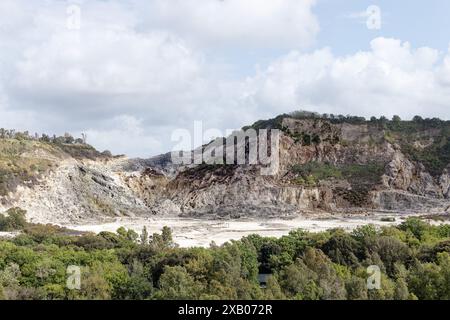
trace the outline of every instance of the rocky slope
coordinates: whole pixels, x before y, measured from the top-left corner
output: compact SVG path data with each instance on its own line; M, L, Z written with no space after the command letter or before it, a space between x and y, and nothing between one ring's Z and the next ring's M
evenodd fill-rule
M213 214L223 216L261 215L266 216L278 216L296 214L307 211L350 212L362 212L372 210L392 210L398 212L446 212L450 208L448 163L442 163L439 173L431 161L420 162L416 160L411 145L429 156L434 155L440 160L448 154L425 148L437 145L445 149L450 144L447 122L439 122L438 129L428 130L427 124L417 126L408 133L405 128L394 129L392 123L386 124L363 122L354 124L343 121L332 121L324 119L297 119L285 116L265 123L256 123L255 128L280 128L283 132L280 145L280 168L277 175L269 177L259 175L258 168L247 166L211 166L203 165L180 172L175 179L168 179L162 187L165 201L170 203L170 207L185 215Z
M256 122L252 129L281 129L279 170L272 176L262 176L257 165L201 165L184 167L172 165L169 153L150 159L131 159L93 154L88 157L72 152L75 146L56 147L50 143L27 142L28 146L5 158L6 148L0 149L1 160L17 163L27 158L44 165L45 169L15 182L14 187L7 183L8 192L1 194L1 209L17 206L27 210L31 221L67 223L102 221L122 216L168 215L222 217L258 216L275 217L295 215L307 212L361 212L390 210L397 213L411 212L438 213L448 212L450 207L450 123L438 120L392 121L381 120L364 121L358 118L325 118L314 115L284 115L271 120ZM3 146L14 142L3 139Z
M114 166L123 166L123 161L128 165L129 161L123 158L116 158L102 155L90 146L78 144L57 144L27 139L0 139L0 206L0 213L11 207L20 207L26 210L28 219L33 222L48 223L64 223L82 221L101 221L112 217L146 213L148 209L145 205L122 180L121 176L113 170Z

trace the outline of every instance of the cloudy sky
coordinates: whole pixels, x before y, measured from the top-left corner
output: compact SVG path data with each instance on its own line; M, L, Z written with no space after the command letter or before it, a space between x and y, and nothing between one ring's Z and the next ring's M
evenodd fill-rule
M86 131L90 143L98 148L135 156L147 157L172 149L171 134L177 128L193 129L194 120L203 121L204 129L216 128L221 130L237 128L255 121L298 109L314 110L323 113L350 114L366 116L394 115L409 118L417 114L427 117L450 118L450 21L450 2L445 0L414 1L315 0L37 0L0 0L0 127L59 134L70 132L76 135Z

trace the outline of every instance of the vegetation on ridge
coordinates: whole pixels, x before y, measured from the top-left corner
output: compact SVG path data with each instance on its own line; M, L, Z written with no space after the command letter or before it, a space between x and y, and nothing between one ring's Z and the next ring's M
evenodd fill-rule
M88 144L81 138L75 139L69 134L59 137L55 136L51 137L45 134L41 136L36 135L32 136L27 132L17 132L13 130L0 129L0 197L16 190L17 186L22 185L31 185L36 184L42 175L49 172L50 170L58 165L59 160L63 159L68 156L78 159L89 159L108 158L112 156L109 151L100 152Z
M370 191L381 182L381 177L384 171L384 165L375 163L362 165L358 164L347 164L335 165L327 163L312 162L302 165L295 165L291 168L291 172L295 177L291 182L309 187L314 187L319 186L321 182L332 180L346 180L350 185L352 189L342 188L338 188L335 190L337 194L354 206L363 206L367 204Z
M365 125L370 128L384 132L384 141L400 145L402 152L413 161L422 163L431 174L436 177L440 176L450 165L450 121L443 120L436 118L424 118L417 116L410 120L402 120L399 116L395 116L390 120L383 116L378 118L374 117L367 119L363 117L326 114L319 114L314 112L304 111L296 111L289 114L283 114L273 119L257 121L252 126L244 127L243 129L253 128L257 130L262 129L277 129L281 130L293 138L296 143L300 143L305 146L317 145L323 142L320 136L307 132L292 132L287 128L283 127L283 120L287 118L299 120L305 120L326 121L335 125L345 123L355 125ZM332 144L340 143L345 145L345 141L340 141L333 137L332 141L326 141Z

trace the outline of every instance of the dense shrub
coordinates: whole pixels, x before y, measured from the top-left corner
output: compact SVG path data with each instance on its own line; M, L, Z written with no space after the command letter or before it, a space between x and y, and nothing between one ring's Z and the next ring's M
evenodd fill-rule
M24 233L12 240L0 240L0 299L353 299L450 299L450 263L448 226L432 226L417 219L409 219L399 226L378 229L373 226L363 226L349 233L339 229L318 233L296 230L278 239L254 235L222 245L208 248L177 248L172 239L171 230L165 227L163 233L144 236L139 239L134 232L120 227L117 233L103 232L98 235L90 234L78 234L70 230L53 226L30 225L25 228ZM79 266L81 271L81 286L79 290L67 289L68 266ZM368 273L367 267L377 265L381 271L381 288L370 291L367 286ZM264 274L266 279L263 287L259 282L259 274Z
M0 231L13 231L22 230L27 224L25 217L26 213L27 212L19 208L11 208L3 215L0 214Z

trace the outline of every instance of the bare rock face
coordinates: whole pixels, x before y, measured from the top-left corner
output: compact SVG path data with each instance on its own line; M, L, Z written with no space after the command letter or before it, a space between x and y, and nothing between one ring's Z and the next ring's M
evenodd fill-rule
M401 150L400 146L385 140L383 131L368 125L335 124L319 119L300 120L287 118L280 123L283 130L280 143L280 170L276 176L266 177L259 175L258 167L246 166L199 166L178 169L177 173L151 192L157 196L152 203L147 203L157 212L167 212L156 199L169 199L171 212L189 216L209 215L228 216L249 216L253 215L270 216L294 215L306 211L321 211L376 210L423 211L442 210L446 205L444 198L448 199L449 187L449 174L443 174L440 180L433 177L422 164L410 160ZM297 183L291 168L296 165L306 165L311 163L326 164L325 169L331 166L336 168L336 176L327 180L315 181L313 185ZM374 173L365 174L366 167ZM381 173L372 168L380 168ZM339 170L344 170L344 177Z
M425 169L421 164L414 163L407 159L401 152L397 151L394 155L392 160L386 167L386 172L383 176L383 183L386 188L411 192L412 194L424 196L429 196L435 198L440 198L444 197L442 185L439 184Z
M449 199L450 197L450 175L447 169L445 171L441 177L440 176L439 182L443 195L446 199Z
M385 210L390 210L402 213L406 212L411 213L411 212L418 213L422 212L431 213L440 213L445 212L446 208L448 208L448 203L438 199L421 196L398 190L386 190L375 193L373 201L378 205L378 208Z
M38 183L31 186L22 186L0 202L4 204L1 210L15 205L27 210L30 219L35 222L67 223L101 221L123 216L171 215L177 216L236 217L254 216L273 217L297 215L306 212L342 212L384 210L399 212L445 212L450 206L450 166L441 171L431 170L404 150L404 144L408 143L412 152L425 152L442 138L440 129L426 130L404 137L402 132L393 134L388 132L381 126L367 122L358 124L320 119L296 119L286 116L277 125L281 131L279 155L280 165L277 174L272 176L262 176L258 165L211 165L181 166L172 164L169 154L147 159L136 159L118 158L90 160L73 158L68 155L56 155L49 159L56 167Z
M449 176L446 172L439 178L433 177L422 164L413 161L403 153L399 145L386 139L384 131L375 126L343 123L334 124L322 119L312 119L302 120L286 118L281 122L282 134L280 144L280 169L277 175L270 178L258 176L258 169L244 168L207 168L197 167L180 173L170 182L166 193L173 203L180 206L184 215L213 214L225 215L230 212L245 212L248 216L257 212L262 215L295 214L310 210L337 211L359 210L438 211L448 207L449 187ZM326 177L310 185L303 183L298 184L291 168L296 165L306 165L311 163L318 163L320 177L320 169L328 170L330 166L336 168L334 177ZM435 130L433 132L417 134L422 149L427 147L439 132ZM365 168L374 173L364 174ZM381 172L373 169L380 168Z
M174 203L179 205L184 215L191 215L206 214L224 216L232 216L238 213L242 215L247 215L246 211L251 215L267 214L267 208L271 208L275 213L275 208L279 208L280 212L288 210L291 211L295 210L295 206L286 201L282 201L283 196L283 192L272 178L263 177L259 175L259 171L252 168L233 166L228 167L225 166L217 168L194 168L181 173L168 185L167 194Z
M415 170L416 169L413 163L404 157L406 156L399 152L395 152L392 160L386 167L386 172L383 178L383 183L386 188L390 188L402 190L408 190L412 183L414 178Z
M59 167L42 180L40 184L32 188L22 188L9 200L11 204L27 210L27 217L31 222L42 223L64 223L101 221L123 216L130 216L145 212L146 208L143 202L123 183L119 176L108 170L103 165L101 171L91 164L72 160L67 160L60 163Z

